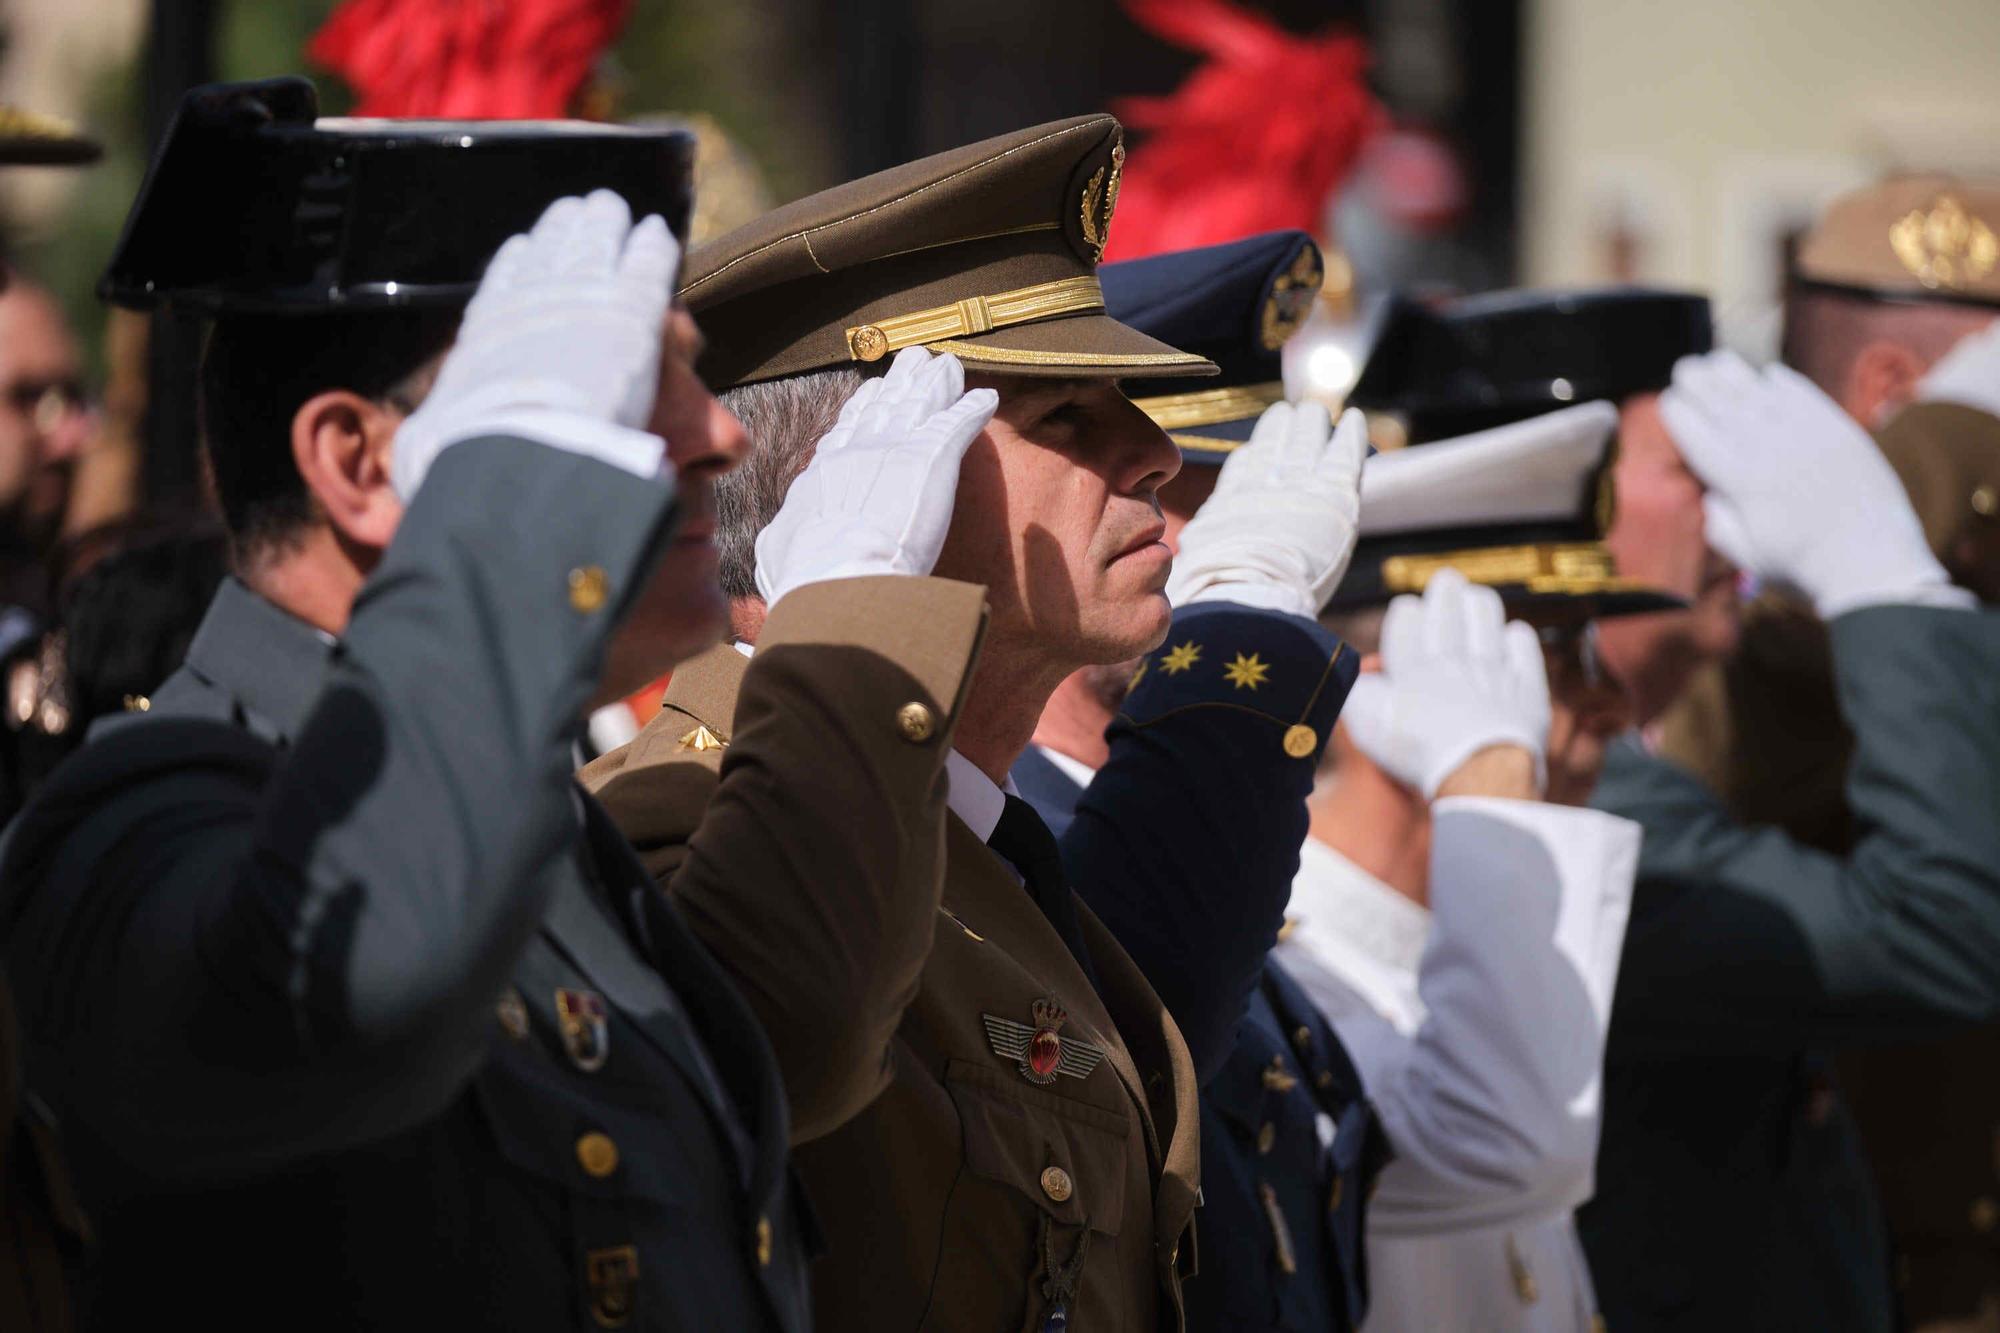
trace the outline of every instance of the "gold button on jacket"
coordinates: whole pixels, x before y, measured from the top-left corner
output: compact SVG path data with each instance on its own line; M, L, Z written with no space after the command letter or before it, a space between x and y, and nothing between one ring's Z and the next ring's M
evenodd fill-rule
M859 1020L827 1010L811 965L830 954L823 932L847 926L841 914L763 900L761 883L686 880L693 819L684 808L691 769L713 772L719 756L677 746L690 727L705 724L739 744L761 724L738 704L737 688L773 652L769 625L754 662L725 647L677 670L660 717L628 748L600 760L585 777L724 963L756 973L748 994L775 1046L794 1105L795 1160L830 1246L814 1269L815 1322L826 1333L892 1328L1015 1333L1046 1313L1043 1285L1048 1254L1065 1266L1082 1256L1066 1305L1073 1327L1166 1330L1180 1326L1180 1275L1170 1260L1192 1218L1198 1183L1198 1114L1193 1063L1163 1004L1110 934L1082 902L1077 911L1102 997L1007 867L959 820L945 817L942 892L926 909L926 955L897 1022L873 1049L856 1052L868 1076L830 1106L825 1032L854 1028ZM1060 1005L1059 1041L1102 1053L1081 1078L1057 1069L1044 1084L1021 1072L1025 1058L1001 1053L992 1034L1036 1022ZM865 617L850 607L821 626L873 624L911 660L937 658L956 631L951 608L929 607L893 622L878 602ZM878 724L872 763L942 766L954 681L929 691L943 744L916 745ZM773 808L770 825L743 819L740 837L779 835L797 815ZM855 688L882 688L880 664L857 670ZM816 590L810 586L787 597L774 619ZM890 579L882 584L921 585L939 580ZM894 715L907 693L875 716Z

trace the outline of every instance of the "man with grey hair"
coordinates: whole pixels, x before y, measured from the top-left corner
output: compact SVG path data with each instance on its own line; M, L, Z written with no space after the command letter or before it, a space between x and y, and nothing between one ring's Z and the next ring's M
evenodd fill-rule
M725 586L738 595L738 633L755 638L762 607L785 602L784 554L833 535L789 520L798 497L903 487L951 516L934 573L983 587L988 619L979 664L965 691L947 767L946 871L931 953L891 1049L881 1095L845 1125L800 1139L795 1157L831 1244L814 1277L820 1328L915 1327L944 1314L955 1328L1152 1327L1177 1323L1197 1177L1196 1079L1221 1063L1289 893L1316 756L1356 673L1355 656L1310 620L1351 551L1363 433L1357 415L1336 431L1322 409L1301 410L1233 522L1182 562L1191 605L1170 609L1158 489L1179 467L1173 443L1117 389L1118 376L1212 373L1212 366L1106 317L1096 273L1123 155L1117 122L1098 115L1037 127L885 172L781 209L691 255L682 294L713 334L703 375L730 398L770 463L725 500ZM655 722L584 775L658 874L689 847L675 794L741 762L732 749L762 721L736 704L745 655L723 648L680 668ZM1111 756L1077 822L1059 843L1007 780L1055 686L1081 666L1131 660L1169 639L1171 661L1139 679L1111 736ZM847 457L873 448L862 418L930 383L929 412L965 385L994 392L998 406L946 486L932 469L853 468ZM747 884L682 903L727 959L796 924ZM786 1066L791 1011L810 997L771 989L751 997ZM883 532L875 558L892 570L911 558L901 535ZM859 803L875 799L846 772L818 776ZM905 709L905 735L929 735L929 716ZM914 618L900 623L918 645L933 631ZM1092 884L1089 908L1070 887Z

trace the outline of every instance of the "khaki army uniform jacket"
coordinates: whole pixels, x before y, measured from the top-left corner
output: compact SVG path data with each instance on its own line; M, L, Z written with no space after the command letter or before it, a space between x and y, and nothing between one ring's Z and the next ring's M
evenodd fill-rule
M1173 1019L1117 942L1080 901L1077 908L1101 997L1008 866L954 816L947 819L944 891L932 924L934 949L886 1053L881 1095L845 1124L801 1128L795 1160L831 1248L812 1271L819 1329L1037 1330L1059 1305L1077 1328L1144 1331L1179 1324L1179 1279L1194 1253L1184 1242L1197 1197L1199 1132L1194 1069ZM736 714L736 691L749 662L725 647L676 672L661 713L632 744L585 771L590 785L691 920L726 961L760 938L792 951L805 970L841 955L837 922L773 920L752 884L703 886L692 900L671 877L688 832L701 822L702 778L730 765L729 735L755 723ZM752 992L786 1071L812 1060L785 1031L788 1016L815 1004L803 985L786 994ZM1039 1028L1055 1030L1062 1061L1046 1083L1024 1071L1025 1057L1003 1053ZM881 796L854 773L825 774L858 814ZM933 616L921 636L935 644L965 630ZM705 730L724 747L697 750L685 740Z

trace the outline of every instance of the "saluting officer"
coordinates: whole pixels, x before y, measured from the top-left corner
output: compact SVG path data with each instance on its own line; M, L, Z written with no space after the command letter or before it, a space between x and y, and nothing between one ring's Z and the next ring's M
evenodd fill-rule
M1953 581L1989 604L2000 602L2000 313L2000 187L1940 176L1902 176L1854 191L1831 203L1799 245L1785 300L1784 357L1869 431L1904 485L1931 549ZM2000 1102L2000 1028L1894 1045L1874 1044L1841 1051L1837 1062L1841 1095L1852 1114L1889 1234L1896 1314L1911 1328L1990 1326L2000 1317L2000 1169L1992 1150ZM1776 824L1804 843L1847 852L1855 824L1842 790L1853 740L1836 698L1827 629L1797 595L1770 588L1747 607L1741 653L1698 685L1665 721L1662 752L1705 778L1741 821ZM1829 1084L1815 1086L1815 1107L1837 1128ZM1847 1193L1863 1189L1855 1172L1838 1182Z
M2000 833L1981 805L2000 784L2000 617L1974 610L1932 555L1895 475L1868 438L1826 395L1783 366L1758 373L1726 354L1669 361L1658 323L1615 337L1603 313L1629 294L1515 293L1411 313L1426 333L1396 345L1378 402L1463 403L1468 410L1548 411L1611 374L1638 388L1624 399L1616 517L1608 542L1627 576L1676 567L1695 584L1695 618L1687 624L1638 616L1600 635L1606 666L1633 693L1641 725L1657 719L1724 634L1733 567L1798 587L1829 627L1835 685L1856 741L1847 792L1857 838L1843 857L1734 820L1718 795L1632 734L1611 745L1593 805L1635 819L1646 829L1606 1058L1604 1124L1595 1196L1578 1216L1601 1306L1611 1328L1881 1327L1892 1317L1879 1215L1825 1060L1839 1043L1935 1031L2000 1015Z
M724 502L724 584L739 596L738 632L758 640L750 670L772 650L759 603L781 615L796 593L776 563L809 535L774 508L777 495L839 491L855 484L840 460L867 437L856 418L931 352L998 392L999 408L947 490L920 468L867 469L869 487L920 490L951 518L935 570L983 585L991 616L948 768L947 867L934 950L897 1037L882 1096L845 1127L800 1147L799 1166L832 1242L815 1273L815 1311L828 1329L1178 1328L1197 1185L1196 1071L1220 1066L1277 924L1301 836L1312 765L1356 670L1351 654L1309 620L1349 553L1362 438L1358 416L1334 430L1323 410L1300 411L1242 480L1235 528L1212 543L1177 614L1165 598L1170 565L1155 495L1179 466L1172 443L1116 389L1118 376L1214 373L1212 365L1108 318L1096 273L1123 162L1117 122L1096 115L1027 129L868 177L784 208L692 254L682 292L713 338L702 368L757 438L762 466L732 482ZM744 656L723 649L677 672L660 719L588 777L638 846L668 865L680 852L690 771L708 762L684 738L715 736L726 775L745 727ZM1166 638L1172 659L1148 666L1112 732L1108 764L1060 843L1006 781L1053 689L1077 668L1147 655ZM693 914L747 935L781 913L747 883L688 906ZM1184 849L1249 812L1240 891ZM1144 914L1159 922L1128 941L1115 922ZM776 992L758 1001L780 1015L799 998ZM831 768L823 780L862 793L851 774ZM909 560L893 539L878 558Z
M1327 616L1355 645L1380 645L1382 673L1362 677L1324 763L1290 913L1296 924L1276 950L1349 1047L1394 1149L1368 1217L1369 1329L1591 1329L1598 1309L1571 1211L1589 1196L1600 1124L1602 1055L1641 835L1634 822L1584 808L1609 741L1629 723L1629 703L1595 658L1596 630L1611 618L1676 610L1679 599L1617 574L1602 540L1615 411L1600 401L1472 434L1377 455L1364 468L1362 533L1353 565ZM1484 767L1515 766L1513 788L1467 783ZM1421 614L1406 594L1423 588Z
M689 205L690 142L684 135L565 124L316 121L311 85L285 79L190 92L153 166L104 285L111 299L211 317L201 388L207 450L237 567L151 711L111 724L79 752L11 830L3 863L5 940L29 1045L29 1082L62 1116L103 1240L92 1322L119 1329L191 1309L215 1327L806 1328L809 1231L789 1174L787 1094L821 1116L866 1093L928 941L940 865L942 745L911 744L895 719L921 708L947 733L973 636L907 657L865 620L828 646L819 625L848 616L835 583L804 591L767 626L772 653L745 676L743 705L774 721L742 739L745 778L720 784L685 880L725 877L831 913L838 970L787 966L823 985L818 1082L784 1084L751 1009L572 775L573 743L593 695L619 693L715 641L727 610L713 579L711 488L746 443L692 371L700 334L671 296ZM882 800L860 808L778 773L851 772ZM905 579L872 596L929 605L928 580Z
M1202 1085L1201 1271L1185 1286L1189 1329L1220 1329L1242 1319L1281 1329L1328 1330L1354 1327L1367 1309L1367 1274L1362 1255L1363 1211L1387 1146L1348 1054L1309 998L1276 959L1267 956L1223 1067ZM1227 460L1260 444L1268 453L1290 407L1259 427L1268 408L1283 403L1282 346L1309 315L1324 275L1319 249L1304 232L1290 231L1101 267L1107 312L1131 327L1215 361L1221 374L1191 386L1163 380L1131 379L1122 387L1180 449L1182 468L1158 493L1180 566L1203 560L1203 529L1187 527L1219 485ZM1172 635L1163 649L1131 663L1084 669L1063 681L1038 720L1033 744L1012 768L1014 783L1055 831L1067 830L1089 785L1111 756L1106 736L1137 673L1180 670L1182 640ZM1245 892L1241 835L1262 828L1259 812L1245 808L1216 823L1161 830L1223 893ZM1256 798L1219 773L1208 781L1217 803ZM1125 943L1156 928L1139 918L1126 927ZM1080 880L1079 896L1092 905L1097 886ZM1321 1120L1333 1128L1331 1144L1323 1140Z

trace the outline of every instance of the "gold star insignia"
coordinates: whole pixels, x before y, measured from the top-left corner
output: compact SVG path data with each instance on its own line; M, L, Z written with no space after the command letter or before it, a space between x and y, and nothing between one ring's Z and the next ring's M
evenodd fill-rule
M727 743L705 725L699 725L680 738L678 744L681 750L706 751L724 749Z
M1265 681L1270 669L1268 664L1262 663L1259 654L1252 653L1248 656L1238 653L1233 661L1224 667L1224 676L1234 687L1254 689Z
M1168 674L1178 674L1191 668L1200 658L1201 648L1191 640L1172 649L1161 658L1160 666Z
M1141 659L1130 678L1127 685L1128 692L1136 688L1147 673L1148 665L1146 659Z

